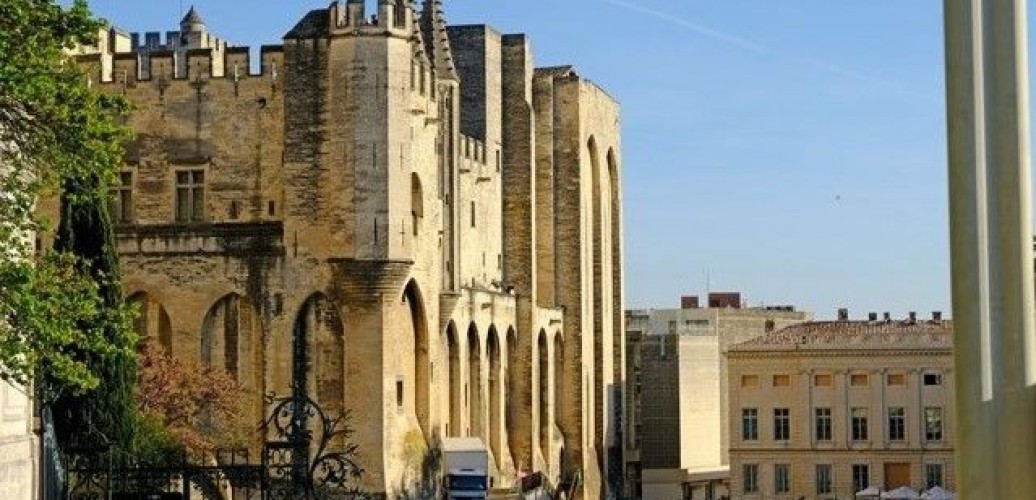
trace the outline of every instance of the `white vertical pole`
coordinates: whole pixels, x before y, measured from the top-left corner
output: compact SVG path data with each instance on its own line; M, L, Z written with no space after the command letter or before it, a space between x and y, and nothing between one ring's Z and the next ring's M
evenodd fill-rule
M1036 337L1034 330L1034 294L1027 42L1026 0L945 0L951 239L957 387L957 479L961 498L1028 498L1036 489L1036 476L1031 469L1036 461Z
M986 119L987 196L990 204L990 321L993 352L993 410L997 434L987 445L998 444L996 498L1028 498L1036 492L1036 475L1033 468L1036 463L1036 393L1032 387L1036 380L1036 358L1034 336L1034 297L1032 207L1026 4L1026 0L985 0L983 22Z

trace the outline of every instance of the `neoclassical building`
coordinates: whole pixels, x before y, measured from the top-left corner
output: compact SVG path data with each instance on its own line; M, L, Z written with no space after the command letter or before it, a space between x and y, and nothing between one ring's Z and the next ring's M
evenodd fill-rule
M138 35L109 30L96 47L79 56L95 86L128 99L134 108L127 122L133 131L113 208L127 294L141 309L138 332L173 354L224 368L255 394L255 421L265 412L260 394L287 394L293 377L306 374L308 391L326 410L351 409L367 487L392 494L415 480L427 450L445 436L480 436L489 446L496 485L511 484L519 473L542 472L554 484L576 478L586 498L604 496L610 468L621 469L619 429L624 372L620 112L616 100L570 67L535 68L529 39L523 34L504 35L487 26L447 26L440 1L380 0L374 12L360 0L348 0L306 13L279 45L263 46L257 55L212 35L194 8L175 32Z
M844 309L837 321L801 323L731 347L728 352L731 499L855 498L863 490L889 491L903 486L922 491L936 486L955 491L956 408L952 324L937 313L924 320L913 314L902 320L870 313L867 320L850 320Z

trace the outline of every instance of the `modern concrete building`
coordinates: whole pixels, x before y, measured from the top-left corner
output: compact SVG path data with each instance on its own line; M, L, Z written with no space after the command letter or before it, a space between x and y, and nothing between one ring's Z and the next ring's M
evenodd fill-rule
M951 323L936 313L929 319L892 320L872 313L865 321L850 321L844 309L838 321L802 323L732 347L728 352L730 397L729 406L731 498L757 499L850 498L870 486L888 490L904 486L917 490L938 486L954 490L955 403Z
M729 346L787 326L810 320L812 316L788 306L745 308L739 293L715 293L708 297L709 308L700 308L697 296L682 297L680 309L627 311L627 394L626 457L627 498L663 499L682 498L719 498L725 494L728 473L726 415L726 365L724 353Z

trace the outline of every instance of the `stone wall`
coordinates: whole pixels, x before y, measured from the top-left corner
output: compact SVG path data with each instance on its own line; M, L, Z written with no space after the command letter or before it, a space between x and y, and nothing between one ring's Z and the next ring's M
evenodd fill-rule
M22 387L4 383L0 387L0 498L15 500L31 500L37 498L37 479L39 475L39 444L33 432L30 399Z
M187 69L180 74L177 57L162 50L82 55L81 62L103 90L125 96L135 106L127 122L137 135L127 146L125 200L130 206L117 230L127 295L141 306L140 333L177 355L228 369L254 394L256 420L265 412L259 394L288 392L292 374L295 332L302 332L310 364L308 388L325 407L352 409L365 485L374 491L401 492L414 484L428 449L444 436L479 436L489 444L497 486L511 484L519 472L545 471L553 482L582 469L589 499L602 495L603 456L593 452L610 435L606 385L615 381L612 317L622 309L618 190L618 106L605 93L573 74L561 78L558 100L537 95L530 45L523 35L502 35L484 25L448 29L452 49L421 38L430 19L386 11L371 21L358 4L336 4L306 14L279 46L263 47L260 74L250 74L248 49L229 47L221 54L201 47L187 52ZM536 235L580 226L569 261L543 261ZM606 147L597 161L574 147L567 163L560 154L592 135ZM537 138L549 136L558 159L540 159ZM565 119L536 122L547 102ZM455 60L459 79L435 64ZM565 293L545 297L536 291L540 283ZM612 169L600 168L609 150ZM565 203L540 205L540 197ZM578 407L567 419L560 409Z

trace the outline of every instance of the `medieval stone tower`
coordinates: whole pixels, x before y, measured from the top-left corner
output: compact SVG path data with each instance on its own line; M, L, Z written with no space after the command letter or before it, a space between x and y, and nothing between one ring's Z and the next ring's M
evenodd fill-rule
M577 478L585 498L603 497L619 478L624 346L623 332L620 116L617 102L570 67L534 68L529 40L523 35L503 35L488 26L447 26L440 1L378 0L376 13L361 0L349 0L307 13L277 46L262 46L256 73L248 51L211 36L201 15L192 9L176 33L129 35L112 29L93 54L80 56L94 84L135 104L128 123L137 135L130 144L114 207L126 289L142 311L137 327L142 335L175 355L225 368L255 395L255 420L265 412L260 393L286 394L298 360L308 365L307 389L326 409L351 409L367 487L393 495L418 478L422 457L444 436L479 436L489 445L496 485L510 485L520 472L543 472L552 484Z

